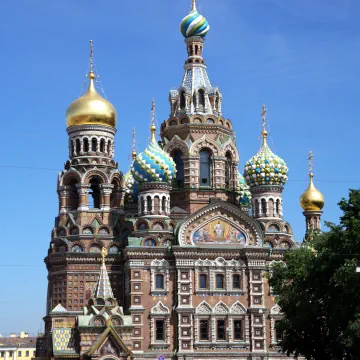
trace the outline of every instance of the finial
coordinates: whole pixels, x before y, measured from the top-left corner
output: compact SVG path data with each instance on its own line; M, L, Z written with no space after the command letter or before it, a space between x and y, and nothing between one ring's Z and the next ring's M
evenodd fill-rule
M266 115L267 111L265 104L263 104L262 107L261 118L262 116L262 131L263 145L267 144L266 143L267 133L266 127L267 119Z
M91 79L95 79L95 75L93 67L93 40L90 40L90 53L89 68L89 72L88 77Z
M313 161L314 155L313 157L313 153L310 149L309 154L308 160L309 162L309 176L312 181L313 175Z
M196 11L197 10L196 7L196 0L192 0L192 11Z
M132 158L135 159L137 154L136 151L136 140L135 142L136 133L135 128L133 128L132 139Z
M106 248L104 247L103 246L101 251L102 261L103 266L105 263L105 258L108 254L108 252Z
M151 116L151 126L150 128L152 136L151 141L152 141L156 142L155 131L156 133L155 118L155 103L154 99L152 99Z

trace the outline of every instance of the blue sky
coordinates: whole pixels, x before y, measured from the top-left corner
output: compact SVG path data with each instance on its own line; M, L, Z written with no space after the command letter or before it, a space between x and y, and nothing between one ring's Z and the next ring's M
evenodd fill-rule
M141 151L147 144L151 98L156 98L158 123L169 116L168 91L180 85L186 53L179 27L180 20L189 12L191 0L109 0L105 1L85 0L0 1L0 44L1 85L0 92L2 118L0 131L3 151L0 182L3 202L0 212L2 286L0 294L0 334L23 330L34 333L43 328L41 319L45 314L47 276L44 262L58 206L56 191L57 172L67 159L67 134L65 130L65 112L67 107L80 93L87 70L89 40L93 38L95 59L105 93L118 110L118 130L115 153L120 169L126 171L130 163L132 125L137 127L137 150ZM304 220L298 198L308 185L307 155L310 148L314 151L316 185L324 193L326 201L323 219L337 223L340 213L336 204L343 197L347 196L349 188L359 188L360 174L357 157L360 127L356 102L359 98L360 28L359 22L360 2L353 0L198 0L199 11L208 18L211 28L205 45L204 54L211 83L222 90L224 116L233 120L242 166L260 147L261 106L264 102L268 109L271 149L286 160L289 168L289 180L284 191L284 217L291 223L297 240L301 240L304 232Z

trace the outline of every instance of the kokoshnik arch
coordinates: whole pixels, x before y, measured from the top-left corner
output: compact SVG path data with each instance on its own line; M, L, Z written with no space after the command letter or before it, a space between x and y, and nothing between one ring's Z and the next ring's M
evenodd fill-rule
M184 66L184 76L179 89L169 91L170 117L160 125L160 141L156 139L155 102L152 102L151 141L139 155L133 146L131 168L123 175L114 159L114 139L116 131L117 115L114 106L100 95L96 88L96 76L92 64L92 41L90 54L89 85L87 91L70 105L66 113L67 130L69 137L69 158L58 178L59 211L45 260L48 271L48 288L44 335L37 340L36 359L172 359L279 359L278 342L281 336L274 327L281 316L281 310L276 303L266 277L274 262L281 261L285 250L296 247L290 224L284 218L282 191L287 181L288 169L283 159L273 153L267 143L266 110L264 105L261 114L263 126L260 150L246 164L243 172L239 172L239 154L231 121L223 116L222 106L223 98L219 89L211 85L203 55L205 38L209 30L209 23L197 10L194 0L191 12L181 21L181 32L184 36L188 57ZM310 185L300 199L306 221L306 230L319 230L324 198L313 184L312 157L310 153Z

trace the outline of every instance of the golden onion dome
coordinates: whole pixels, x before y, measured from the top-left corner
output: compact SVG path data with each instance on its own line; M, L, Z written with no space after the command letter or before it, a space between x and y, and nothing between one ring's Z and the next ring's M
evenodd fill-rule
M110 102L105 99L96 91L94 82L95 76L94 72L91 70L88 76L90 80L89 86L85 94L72 103L67 110L66 115L66 122L68 127L72 126L87 125L99 125L111 127L115 127L117 115L114 107Z
M323 194L318 190L316 188L313 183L313 175L314 174L310 173L310 183L307 189L302 195L300 198L300 204L304 211L321 211L325 203Z

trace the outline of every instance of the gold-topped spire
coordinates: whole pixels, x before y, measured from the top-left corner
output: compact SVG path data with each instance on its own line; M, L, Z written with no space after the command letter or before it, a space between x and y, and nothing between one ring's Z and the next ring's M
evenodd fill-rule
M105 264L105 259L108 254L108 250L104 247L102 247L101 252L102 260L102 264Z
M313 183L313 160L314 158L313 153L310 149L308 158L309 166L309 174L310 182L308 187L306 191L302 195L300 199L300 204L304 211L321 211L324 205L324 197L322 193L318 190L316 188Z
M192 0L192 11L196 11L197 10L196 7L196 0Z
M135 159L137 155L136 150L136 134L135 127L133 128L132 137L132 159Z
M267 111L265 104L263 104L262 107L261 118L262 116L262 144L265 145L266 145L267 141L267 134L268 134L266 129L267 119L266 115Z
M101 96L100 96L95 87L95 80L96 76L94 71L93 50L93 40L90 40L90 50L89 71L87 75L89 79L89 86L86 92L69 106L66 113L66 121L68 127L78 125L99 125L112 127L116 127L116 111L112 104Z
M154 99L152 99L151 116L151 124L150 128L151 134L151 141L152 141L156 142L156 138L155 133L156 133L155 118L155 103Z

